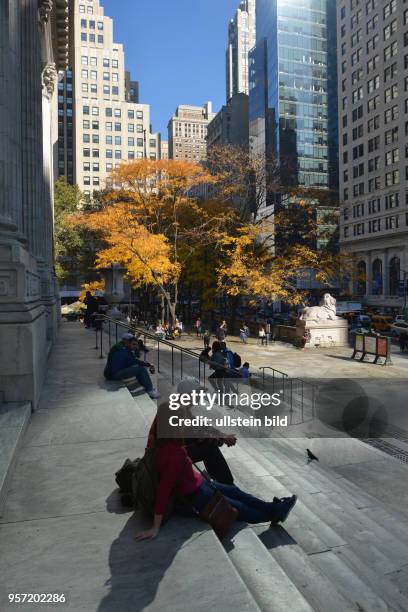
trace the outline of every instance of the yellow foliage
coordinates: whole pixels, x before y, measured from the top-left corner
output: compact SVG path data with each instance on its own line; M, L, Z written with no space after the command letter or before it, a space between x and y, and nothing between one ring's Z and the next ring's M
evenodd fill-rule
M106 281L103 280L99 281L94 281L87 283L85 283L81 285L81 290L82 288L79 298L80 302L84 302L86 295L86 293L89 291L92 295L96 295L94 294L99 291L103 291L105 288L105 282Z

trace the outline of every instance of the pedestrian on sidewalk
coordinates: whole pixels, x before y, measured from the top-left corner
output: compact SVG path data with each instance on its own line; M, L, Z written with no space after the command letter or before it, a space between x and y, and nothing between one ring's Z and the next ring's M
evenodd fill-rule
M262 325L258 333L259 339L261 346L267 345L267 335L264 327Z
M246 343L248 338L249 334L248 335L249 330L246 324L244 323L240 329L240 338L244 344L245 343Z
M196 322L195 323L196 333L197 337L200 337L202 333L202 322L200 318L197 318Z
M204 349L209 349L210 346L211 336L210 332L207 328L204 333L203 335Z
M247 362L245 362L239 370L239 372L244 379L248 379L251 377L250 368L250 364Z
M152 399L157 399L159 396L158 392L154 390L152 382L149 373L154 375L155 371L154 366L148 362L143 361L136 357L135 353L138 349L138 342L135 337L122 339L124 346L115 351L111 357L109 374L111 379L119 381L125 379L135 377L140 384Z
M227 324L225 320L223 320L223 321L217 330L216 335L218 341L221 342L225 341L225 339L227 335L228 327L227 329Z

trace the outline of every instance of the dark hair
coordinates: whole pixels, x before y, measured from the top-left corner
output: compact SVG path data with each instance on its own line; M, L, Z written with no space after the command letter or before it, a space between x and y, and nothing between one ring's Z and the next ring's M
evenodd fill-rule
M212 345L212 351L213 353L218 352L221 350L221 343L218 341L214 341Z
M242 367L247 368L249 368L250 364L248 362L244 362Z

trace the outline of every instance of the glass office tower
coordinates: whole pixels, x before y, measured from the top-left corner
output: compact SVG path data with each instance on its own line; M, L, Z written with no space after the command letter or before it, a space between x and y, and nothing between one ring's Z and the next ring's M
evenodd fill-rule
M338 140L337 113L336 22L336 0L256 0L256 46L250 53L250 141L254 152L276 157L281 167L282 183L310 188L337 189L338 182L337 159ZM274 201L271 193L265 204L270 205Z

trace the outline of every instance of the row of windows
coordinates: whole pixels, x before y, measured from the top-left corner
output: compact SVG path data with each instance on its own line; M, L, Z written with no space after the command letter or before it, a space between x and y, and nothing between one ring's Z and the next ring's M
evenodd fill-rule
M88 93L97 94L98 92L98 88L96 84L81 83L81 91L84 93ZM112 95L113 96L119 96L119 87L117 86L113 86L111 87L107 85L103 85L103 94L108 96Z
M104 36L102 35L88 34L82 31L81 36L81 41L84 42L88 42L93 43L97 42L99 44L104 44Z
M83 143L88 143L99 144L100 141L99 134L93 134L83 133ZM105 144L111 145L109 144L122 145L122 136L117 136L105 135ZM128 137L128 146L136 146L140 147L144 146L144 138L140 138ZM156 141L151 139L150 143L150 147L156 147Z
M386 211L391 209L398 208L400 203L399 192L395 192L385 196L384 201ZM382 208L381 203L381 198L378 197L373 199L368 200L368 214L375 214L381 211ZM358 203L353 206L352 215L353 218L364 217L366 210L366 203ZM349 207L343 207L343 217L344 221L349 221ZM406 194L406 200L408 204L408 191Z
M82 69L81 72L81 76L84 80L89 78L92 80L97 80L98 78L98 71L96 70L92 70L88 71L87 69ZM104 81L108 81L112 80L114 82L119 82L119 73L115 72L109 73L111 72L104 71L103 74L103 79Z
M82 55L81 58L81 64L84 65L88 65L97 66L98 64L98 59L96 56L92 56ZM106 67L118 68L119 66L119 61L116 59L103 58L103 66Z
M110 107L105 107L105 116L108 117L118 117L118 118L122 117L122 111L119 107L114 109ZM95 116L99 116L99 107L95 106L90 107L89 105L83 105L83 115L89 115L91 114ZM128 109L128 119L135 119L135 115L137 119L143 119L143 111L136 110L136 112L132 109Z
M104 27L103 21L94 22L96 21L94 20L81 19L81 28L85 29L89 26L89 29L96 29L96 28L101 31L105 28Z
M374 219L368 221L367 226L364 222L353 225L353 236L360 236L365 234L366 226L368 229L368 233L376 233L384 230L398 229L400 226L400 215L393 215L384 218ZM348 238L350 234L349 233L349 226L345 226L343 229L343 234L344 238Z

